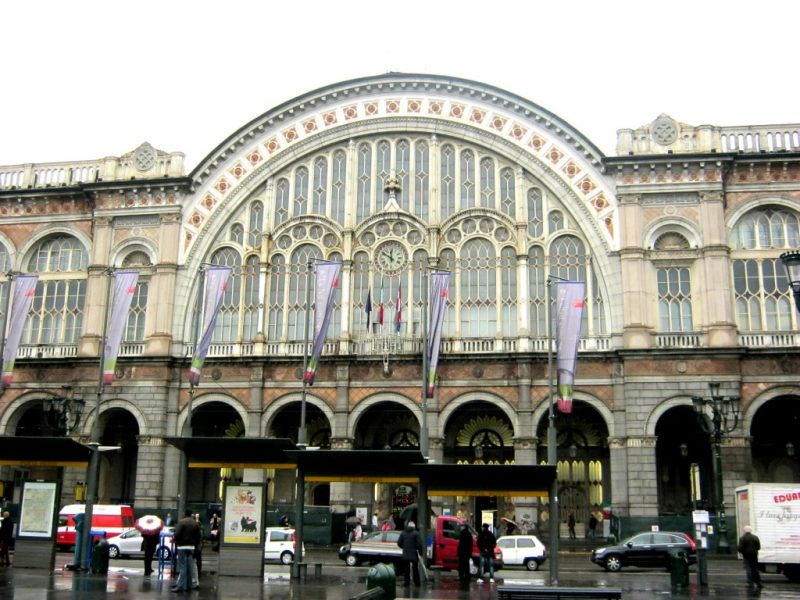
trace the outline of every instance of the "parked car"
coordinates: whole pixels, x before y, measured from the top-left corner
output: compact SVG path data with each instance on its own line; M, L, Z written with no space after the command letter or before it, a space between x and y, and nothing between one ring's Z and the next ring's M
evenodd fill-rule
M107 539L109 546L109 558L114 559L132 557L140 557L144 555L142 548L142 535L137 529L129 529L120 534ZM172 536L174 527L164 528L159 544L156 550L156 558L162 557L164 561L169 561L172 556L172 549L173 541Z
M505 566L523 566L530 571L534 571L538 569L541 564L545 562L547 554L546 548L536 536L530 535L511 535L500 537L497 541L497 546L501 549L502 553L503 562Z
M624 566L659 568L669 568L669 559L670 553L679 551L685 554L690 565L696 562L696 546L694 540L686 534L681 532L662 531L660 532L644 532L635 534L618 545L594 549L591 554L591 561L603 567L609 571L618 571Z
M287 565L291 564L294 560L296 536L294 528L278 527L268 527L266 530L264 550L264 560L279 560L282 564ZM303 544L303 553L305 553L305 547Z
M356 566L364 562L376 563L385 562L399 564L402 559L402 550L397 544L401 531L395 530L373 532L360 539L341 546L338 553L339 558L345 561L348 566Z

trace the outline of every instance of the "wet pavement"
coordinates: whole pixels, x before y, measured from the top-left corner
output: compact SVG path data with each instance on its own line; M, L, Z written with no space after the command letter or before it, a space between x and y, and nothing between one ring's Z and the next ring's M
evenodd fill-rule
M76 573L60 568L66 555L58 555L56 568L52 573L29 569L0 568L0 599L31 600L104 599L113 594L114 599L135 600L150 598L201 599L347 600L367 589L366 581L369 567L346 567L330 549L309 550L307 563L322 562L322 574L317 579L312 572L303 580L291 579L288 567L277 564L266 564L264 578L237 578L218 576L214 559L207 560L204 552L204 567L210 570L200 578L200 589L186 593L171 593L172 580L168 569L163 576L144 577L141 559L114 560L107 576ZM800 585L791 583L780 574L763 575L765 588L760 593L750 592L744 583L744 573L740 562L732 559L719 559L709 561L708 587L700 588L697 584L696 572L691 570L689 587L672 589L668 572L657 570L626 569L617 573L608 573L589 562L588 555L561 555L559 585L566 587L606 587L621 588L625 600L648 600L702 598L732 600L756 598L800 598ZM460 584L455 572L431 571L431 579L421 587L396 587L397 599L420 598L443 600L488 599L497 597L496 586L510 583L535 586L549 586L548 563L540 571L530 572L517 568L507 568L497 572L495 584L480 584L473 580L468 586Z

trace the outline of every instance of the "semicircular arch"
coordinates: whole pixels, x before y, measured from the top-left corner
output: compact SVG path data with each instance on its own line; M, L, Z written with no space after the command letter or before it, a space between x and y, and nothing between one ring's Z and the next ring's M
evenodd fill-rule
M422 423L422 410L418 403L414 402L406 396L395 392L377 392L366 397L358 403L348 415L347 424L347 437L354 438L358 424L364 413L374 406L382 402L393 402L406 408L412 413L419 423Z
M594 396L578 390L573 393L573 400L577 400L586 404L592 408L598 413L605 424L608 432L608 437L615 437L615 431L613 414L606 404ZM542 419L548 418L549 412L549 403L547 397L533 410L532 421L532 425L533 435L538 430Z
M293 404L302 402L302 393L296 392L291 392L280 397L272 402L262 414L260 421L261 435L265 435L270 429L275 419L280 412L287 407ZM328 404L318 397L311 394L306 394L306 403L319 409L328 421L331 428L331 436L338 437L338 432L334 431L335 423L335 416L333 411Z
M192 402L192 412L195 413L203 406L211 403L218 402L227 405L235 411L243 423L246 436L247 434L248 420L246 407L237 399L229 395L216 392L210 392L195 397ZM178 416L177 429L179 436L184 431L189 417L188 412L188 405L184 405L181 410Z
M434 435L444 438L447 424L455 413L469 403L479 401L488 402L504 413L511 424L514 436L516 437L520 436L518 416L514 408L502 397L491 393L471 391L457 396L447 403L447 405L441 411L438 422L438 429Z

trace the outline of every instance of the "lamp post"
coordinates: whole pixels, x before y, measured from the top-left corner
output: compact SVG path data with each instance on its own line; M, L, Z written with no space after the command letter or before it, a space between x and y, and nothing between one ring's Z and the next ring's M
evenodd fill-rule
M780 259L786 269L787 275L793 294L797 310L800 311L800 251L791 251L780 254Z
M703 430L711 436L713 452L714 497L718 523L718 537L717 552L726 554L730 552L730 548L727 538L727 528L723 487L721 452L721 441L723 436L733 431L737 427L739 416L739 404L740 398L736 396L720 396L720 382L709 382L710 398L705 398L697 396L692 396L693 406L698 420ZM711 422L706 418L705 410L708 406L711 411Z

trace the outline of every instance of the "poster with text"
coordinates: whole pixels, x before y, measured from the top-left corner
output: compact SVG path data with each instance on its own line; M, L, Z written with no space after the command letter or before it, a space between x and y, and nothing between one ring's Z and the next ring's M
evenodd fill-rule
M264 496L265 492L263 484L234 484L225 486L225 498L223 520L223 529L222 544L255 544L259 545L263 543L262 534L265 528L263 522Z
M54 527L56 510L57 492L57 482L47 481L25 481L23 484L22 499L20 507L20 519L18 531L18 538L24 538L53 539L55 532Z

